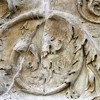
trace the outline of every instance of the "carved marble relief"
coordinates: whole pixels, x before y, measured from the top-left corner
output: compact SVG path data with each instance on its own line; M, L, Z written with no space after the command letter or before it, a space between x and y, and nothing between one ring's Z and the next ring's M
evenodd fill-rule
M1 57L0 55L1 62L0 60L1 69L3 69L7 75L11 77L9 86L7 88L1 81L0 88L0 92L2 96L9 93L15 84L20 90L26 93L41 96L53 95L65 91L64 94L69 99L75 98L74 99L80 98L84 94L99 96L100 94L100 51L97 47L94 41L86 27L80 22L76 16L69 13L58 11L60 10L50 10L48 5L49 3L44 0L43 4L44 4L42 11L40 5L40 9L33 9L19 15L13 18L10 18L13 14L11 9L10 14L4 15L4 18L8 20L0 25L0 49ZM92 0L88 1L78 0L78 9L80 13L86 19L94 23L99 23L99 16L100 18L99 9L100 4L98 0ZM8 9L9 7L9 1L8 3ZM90 14L88 19L88 14ZM13 11L16 13L16 10Z
M100 0L77 0L77 4L78 10L82 17L89 21L93 23L100 23Z

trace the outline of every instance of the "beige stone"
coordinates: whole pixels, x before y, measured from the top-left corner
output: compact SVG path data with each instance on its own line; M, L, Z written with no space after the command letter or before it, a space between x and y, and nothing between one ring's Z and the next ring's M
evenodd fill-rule
M100 0L28 0L1 0L0 3L0 91L1 97L0 95L0 100L28 100L26 99L32 100L36 99L37 100L57 100L55 99L62 100L75 100L73 99L82 100L99 100L100 92L100 38Z

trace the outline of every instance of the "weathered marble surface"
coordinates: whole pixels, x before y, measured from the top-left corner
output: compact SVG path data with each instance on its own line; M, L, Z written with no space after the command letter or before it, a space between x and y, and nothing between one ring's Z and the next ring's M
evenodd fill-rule
M40 100L57 100L55 99L62 100L71 100L75 99L80 100L92 100L93 98L99 100L100 92L100 0L1 0L0 3L0 91L1 97L0 95L0 100L35 100L33 99Z

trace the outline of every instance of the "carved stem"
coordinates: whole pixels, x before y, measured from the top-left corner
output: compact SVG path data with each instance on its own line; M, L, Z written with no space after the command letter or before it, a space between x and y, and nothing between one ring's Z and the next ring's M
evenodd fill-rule
M31 19L38 18L44 18L44 14L43 13L45 12L38 10L33 10L35 11L30 11L26 13L22 14L15 18L7 22L1 26L0 27L0 35L2 35L2 33L10 28L15 25L19 23L20 22Z

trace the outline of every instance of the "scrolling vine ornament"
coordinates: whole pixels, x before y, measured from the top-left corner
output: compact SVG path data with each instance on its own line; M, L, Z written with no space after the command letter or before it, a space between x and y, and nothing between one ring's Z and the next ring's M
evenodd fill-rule
M77 4L78 10L82 17L89 21L93 23L99 24L100 22L100 0L77 0Z
M15 80L19 86L20 86L22 91L36 95L51 95L62 91L66 89L67 91L67 97L74 98L79 98L83 92L96 93L94 94L99 95L100 93L100 70L99 72L100 66L99 68L100 62L100 55L99 57L100 52L96 46L92 38L87 35L89 35L85 28L79 23L75 16L71 15L71 14L53 10L49 10L46 14L41 10L35 10L23 14L7 22L1 26L0 27L0 33L2 37L4 31L14 26L14 25L23 21L34 19L35 20L39 23L35 25L35 29L31 32L27 34L26 34L21 38L19 40L16 44L12 51L10 62L11 62L11 65L19 67L19 71L16 74L13 79L13 84ZM42 36L38 35L39 40L35 40L37 34L40 26L44 29L40 32ZM13 85L12 83L7 92L9 92ZM84 79L84 82L80 81ZM42 21L39 20L41 19Z

